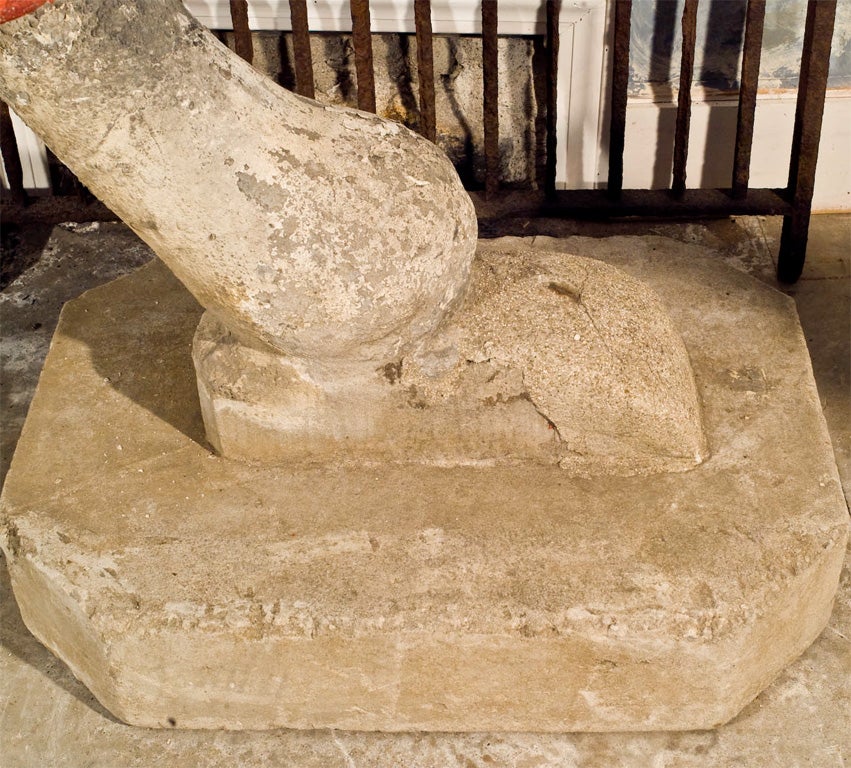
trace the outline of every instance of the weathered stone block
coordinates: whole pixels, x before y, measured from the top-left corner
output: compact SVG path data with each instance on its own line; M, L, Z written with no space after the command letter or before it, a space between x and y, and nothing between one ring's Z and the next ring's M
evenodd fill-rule
M215 728L320 727L387 730L642 730L710 728L731 718L816 637L827 621L847 539L847 514L794 306L787 297L744 275L699 257L699 250L660 239L624 239L619 266L651 284L666 305L691 357L712 455L692 471L641 477L570 478L559 467L437 467L298 462L276 467L248 465L214 456L205 446L190 356L191 341L201 309L159 263L83 296L65 309L3 493L3 544L25 622L119 718L142 726Z

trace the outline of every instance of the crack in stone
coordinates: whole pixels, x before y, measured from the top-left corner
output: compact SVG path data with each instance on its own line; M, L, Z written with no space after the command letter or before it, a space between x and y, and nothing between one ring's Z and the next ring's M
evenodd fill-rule
M548 427L554 431L557 443L563 443L564 441L561 435L558 427L540 408L535 402L531 395L526 387L525 375L521 371L521 376L523 380L524 390L523 392L516 396L516 399L521 399L528 400L537 414L547 423Z
M580 287L576 289L566 285L553 282L549 283L548 287L559 295L566 296L573 300L583 311L607 353L624 366L628 363L610 346L604 334L598 326L594 317L589 308L582 298L589 276L586 271L585 277ZM642 358L642 362L652 378L663 388L667 385L646 359Z

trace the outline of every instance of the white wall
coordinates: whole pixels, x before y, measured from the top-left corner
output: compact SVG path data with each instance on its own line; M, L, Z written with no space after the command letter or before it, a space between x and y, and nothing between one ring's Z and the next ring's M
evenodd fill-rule
M624 186L628 188L664 188L670 184L675 112L674 104L654 104L650 99L632 99L628 102L626 142L624 158ZM693 98L686 186L730 187L738 105L735 100L705 101L702 94L694 93ZM814 210L851 210L851 90L828 91L825 106L813 203ZM786 187L796 102L796 92L759 95L757 103L752 150L750 186L755 187ZM606 179L608 165L603 157L598 170L598 181Z

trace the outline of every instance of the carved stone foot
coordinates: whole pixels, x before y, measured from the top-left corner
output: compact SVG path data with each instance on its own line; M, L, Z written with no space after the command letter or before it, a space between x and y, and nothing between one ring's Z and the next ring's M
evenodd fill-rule
M396 461L440 465L509 464L528 463L557 464L577 474L632 474L690 469L707 456L699 403L687 352L664 307L649 286L602 262L571 255L521 251L508 254L483 252L475 262L466 302L450 321L403 356L353 364L282 356L273 350L245 345L210 316L204 317L195 336L194 357L208 439L225 456L247 460L288 461L302 457L352 461Z

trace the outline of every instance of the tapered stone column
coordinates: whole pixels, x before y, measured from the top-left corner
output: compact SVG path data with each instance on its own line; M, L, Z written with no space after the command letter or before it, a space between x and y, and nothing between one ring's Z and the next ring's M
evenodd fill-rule
M472 206L447 158L435 146L397 124L353 110L330 109L280 88L229 51L187 14L179 0L58 0L3 26L0 32L0 94L82 181L148 243L212 315L241 337L295 357L358 361L396 357L413 341L432 331L462 296L475 246L476 224Z
M211 442L220 452L227 449L213 402L213 384L230 374L216 365L215 349L242 350L241 363L256 353L285 367L309 399L289 398L291 414L274 392L281 376L255 378L260 390L243 394L273 415L273 429L286 429L308 407L309 430L331 438L373 432L381 393L374 385L374 371L401 359L415 342L432 333L462 298L475 248L476 222L472 205L448 159L435 146L398 124L354 110L328 108L281 89L230 52L189 16L178 0L103 1L61 0L1 26L0 35L0 93L80 179L147 242L208 311L200 336L199 385Z

